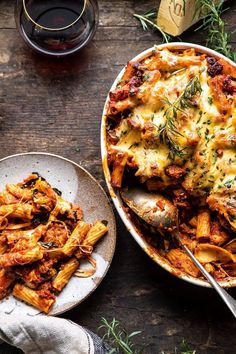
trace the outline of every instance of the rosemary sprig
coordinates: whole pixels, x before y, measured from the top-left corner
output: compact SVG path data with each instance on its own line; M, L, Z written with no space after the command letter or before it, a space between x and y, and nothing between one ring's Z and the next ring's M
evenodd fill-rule
M175 354L196 354L196 350L191 350L189 346L186 342L187 341L183 340L180 346L180 350L179 351L176 347L174 353ZM161 353L162 354L166 354L163 350Z
M181 148L176 141L177 140L173 137L175 136L176 138L176 135L182 136L184 135L179 132L178 132L175 124L176 123L171 120L167 120L167 122L161 129L159 133L159 136L162 142L169 146L170 150L169 158L173 160L175 156L182 158L186 156L186 148Z
M206 11L207 15L203 18L203 22L201 26L197 28L197 30L203 28L208 31L207 42L207 46L221 53L232 60L236 62L236 50L233 50L229 43L231 38L231 34L226 31L225 23L222 18L222 15L225 10L223 8L224 0L220 0L219 2L215 2L211 0L196 0L196 7L195 16L201 11Z
M119 354L142 354L143 351L135 348L131 338L141 333L141 331L136 331L129 334L128 333L125 328L122 327L121 323L114 318L111 322L107 322L109 321L103 317L101 321L102 325L98 328L100 329L102 328L106 330L106 334L102 337L108 341L108 342L112 347L111 351L108 353L110 354L114 353Z
M131 338L141 333L141 331L136 331L129 334L126 330L121 324L121 323L114 318L111 322L104 318L103 317L101 321L102 325L98 328L107 331L103 337L105 339L106 339L112 348L108 354L139 354L143 353L143 350L140 350L134 347L134 345L131 340ZM183 340L180 347L179 351L176 347L174 353L177 354L196 354L196 350L191 350L185 340ZM160 353L165 354L165 352Z
M142 14L133 14L133 16L139 20L145 32L151 28L160 32L163 38L163 42L168 43L171 41L172 37L163 31L154 21L155 20L157 15L156 10L150 10L145 13L141 15Z
M234 30L230 35L226 30L226 24L222 18L222 15L226 9L223 10L224 0L220 0L216 2L212 0L196 0L196 8L195 12L194 17L202 11L207 13L203 18L203 22L201 26L196 29L196 31L202 28L208 31L207 41L206 45L215 50L221 53L232 60L236 62L236 50L233 50L231 45L229 43L234 32ZM163 38L163 42L167 43L171 41L172 37L163 31L155 22L157 15L156 10L150 10L145 13L141 15L139 14L134 14L133 16L140 20L142 26L145 31L151 29L156 29L161 33ZM186 0L183 0L183 11L185 16L185 10Z
M184 109L189 108L193 108L194 106L192 100L196 94L202 91L199 79L196 76L189 81L184 90L177 100L172 103L166 98L163 102L169 106L164 113L166 120L165 125L161 129L159 133L160 138L163 142L169 146L170 150L170 156L173 160L174 156L183 157L187 155L186 148L181 148L176 141L178 136L183 136L183 134L179 132L176 120L179 112L186 115Z
M192 100L197 93L201 93L202 89L201 90L201 85L199 80L198 77L193 77L188 83L185 89L178 99L178 102L181 109L182 109L190 107L194 107Z
M180 354L196 354L196 350L191 350L188 344L184 339L181 344L181 346L180 350L181 350Z

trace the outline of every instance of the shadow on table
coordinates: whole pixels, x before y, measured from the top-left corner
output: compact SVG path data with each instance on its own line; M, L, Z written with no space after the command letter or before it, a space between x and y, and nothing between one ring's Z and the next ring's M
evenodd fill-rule
M78 81L78 76L82 73L88 69L89 63L91 59L92 43L88 47L84 48L78 53L67 57L61 58L45 56L35 52L30 49L26 47L25 50L27 53L26 57L32 67L32 70L35 70L35 74L43 78L47 79L69 77L73 80L73 75Z

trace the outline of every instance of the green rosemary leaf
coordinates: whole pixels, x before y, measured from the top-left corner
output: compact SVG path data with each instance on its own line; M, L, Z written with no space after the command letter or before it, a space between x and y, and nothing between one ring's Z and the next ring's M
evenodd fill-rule
M107 339L112 348L109 353L110 354L144 354L144 347L141 349L137 349L131 341L130 338L131 338L141 333L141 331L136 331L129 334L122 325L121 323L114 318L110 323L106 318L101 318L101 325L98 329L102 329L106 331L103 337ZM196 354L196 350L191 350L185 340L183 340L180 349L175 348L174 353L177 354ZM161 354L168 354L162 351Z
M180 353L181 354L196 354L196 353L195 349L194 351L190 349L188 344L187 344L185 340L183 340L181 344Z
M213 101L213 98L210 96L209 95L207 99L209 104L212 105Z
M106 331L103 337L104 338L105 338L112 347L112 349L109 354L115 353L130 354L141 354L143 350L136 349L135 350L134 345L131 341L131 338L141 333L140 331L136 331L129 334L128 333L122 326L120 322L115 319L115 318L110 322L104 318L102 318L101 321L102 325L98 328Z
M178 145L177 137L181 136L185 136L178 130L177 122L178 112L186 115L185 108L194 108L193 98L202 91L200 82L198 78L194 77L195 78L190 79L183 92L176 101L172 102L167 98L164 99L163 102L167 107L164 114L166 118L165 124L160 128L159 132L159 136L160 140L168 146L170 150L169 158L173 159L176 155L181 158L186 157L188 152L186 147L182 147Z
M130 335L129 333L129 338L130 338L142 333L141 331L136 331L132 332Z
M114 348L110 350L108 354L112 354L116 353L116 349Z
M172 37L166 33L154 22L157 16L156 10L154 10L152 9L143 14L133 14L133 16L139 20L145 32L146 31L150 29L158 30L161 34L163 38L163 42L168 43L171 41Z
M229 42L230 42L232 34L229 34L226 30L226 25L222 18L222 15L225 10L223 9L224 1L220 0L219 2L215 2L211 0L196 0L196 8L195 17L200 11L204 11L208 14L203 18L203 22L201 26L197 28L197 30L203 28L208 31L207 42L207 46L219 52L234 61L236 61L236 51L232 49L232 47Z

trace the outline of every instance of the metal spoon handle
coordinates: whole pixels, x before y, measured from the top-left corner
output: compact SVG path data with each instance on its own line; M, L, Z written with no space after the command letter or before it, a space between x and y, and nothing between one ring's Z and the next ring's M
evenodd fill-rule
M236 300L229 295L218 283L206 270L202 265L196 258L186 245L183 245L178 236L176 236L180 242L181 246L192 260L193 262L199 269L209 282L215 289L228 307L236 319Z

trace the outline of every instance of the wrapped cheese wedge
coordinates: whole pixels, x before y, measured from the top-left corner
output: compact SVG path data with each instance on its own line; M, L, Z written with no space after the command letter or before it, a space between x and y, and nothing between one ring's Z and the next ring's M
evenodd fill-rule
M200 9L197 0L162 0L159 9L157 19L157 25L163 29L167 33L174 36L178 36L202 18L205 16L204 12Z

